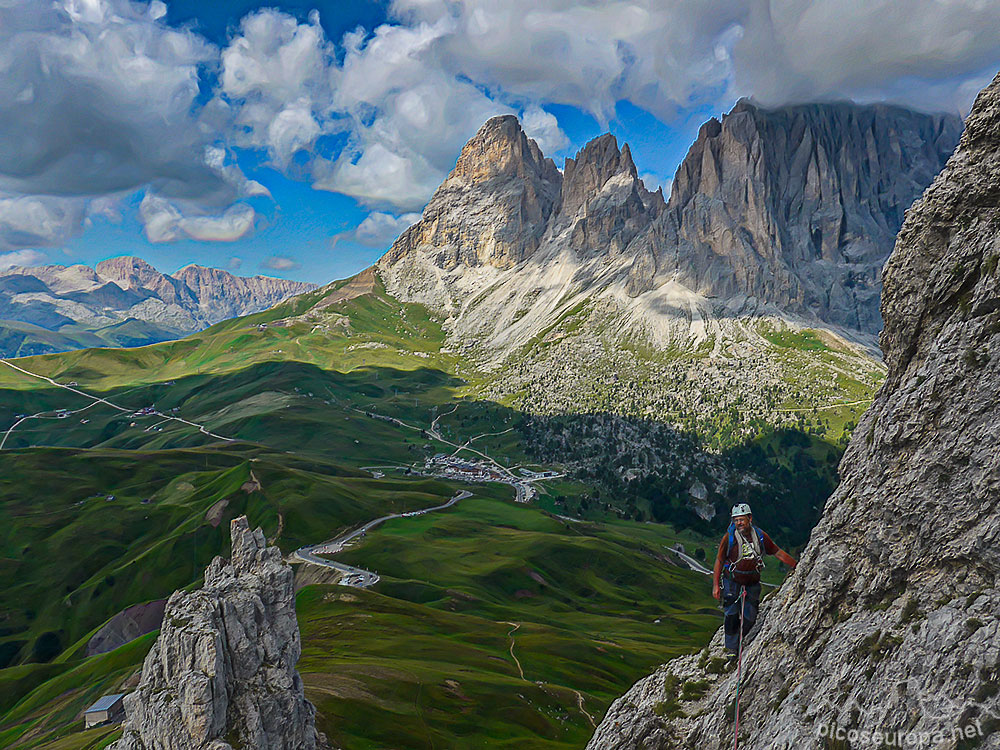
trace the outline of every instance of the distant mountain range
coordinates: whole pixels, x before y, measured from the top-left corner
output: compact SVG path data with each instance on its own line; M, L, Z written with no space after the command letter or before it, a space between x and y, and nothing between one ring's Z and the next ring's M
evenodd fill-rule
M881 270L907 209L937 174L957 143L963 123L956 116L923 114L888 105L814 104L765 110L743 99L721 120L709 119L678 170L668 202L643 186L627 144L621 150L611 134L594 139L559 171L525 135L513 115L491 119L465 147L453 172L435 194L419 222L404 233L378 265L394 294L450 312L456 331L465 331L498 345L529 340L585 295L605 298L625 316L665 333L664 320L683 318L694 339L726 326L710 321L773 312L839 329L874 335L882 328L878 308Z
M99 262L95 268L82 265L63 266L17 267L0 272L0 356L22 356L98 346L138 346L181 337L226 319L263 310L289 297L313 289L316 285L262 276L240 277L219 269L190 265L169 276L137 257L119 257Z

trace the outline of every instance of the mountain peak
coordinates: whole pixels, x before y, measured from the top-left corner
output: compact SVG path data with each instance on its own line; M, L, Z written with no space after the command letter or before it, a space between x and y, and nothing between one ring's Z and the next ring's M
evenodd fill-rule
M0 304L6 319L31 324L55 332L70 321L86 329L104 329L130 319L136 319L151 324L149 328L158 331L154 340L160 341L199 330L227 318L260 311L294 295L314 289L316 285L262 276L238 277L227 271L191 264L170 275L162 273L140 257L122 256L101 261L94 269L82 265L14 268L0 273ZM63 338L54 346L46 340L36 349L24 349L19 338L12 345L0 344L0 356L17 356L16 352L46 353L74 348L75 339ZM30 289L34 295L19 297L20 293ZM117 339L109 344L120 345Z
M448 181L459 179L465 183L476 183L500 177L525 176L536 175L548 180L558 179L558 173L553 162L545 158L537 144L526 136L517 118L513 115L502 115L488 119L463 148Z
M123 289L132 289L147 288L158 292L162 292L171 285L167 277L146 261L140 258L132 256L120 256L102 261L95 266L96 273L103 279L112 281Z
M906 210L929 183L954 148L962 125L954 116L928 115L900 108L843 102L800 104L764 110L749 99L740 99L728 114L705 122L675 176L668 205L671 225L666 233L691 252L682 267L670 261L663 267L678 271L677 281L698 292L728 298L744 295L773 302L781 308L873 334L880 328L879 301L880 274Z
M633 182L638 182L638 174L627 143L620 150L616 137L609 132L591 140L578 152L575 158L567 158L564 166L562 193L562 215L572 216L613 177L624 174Z
M531 256L537 249L559 195L562 176L550 158L545 158L536 143L525 135L516 116L506 115L489 119L464 147L450 176L438 189L425 209L421 220L402 234L379 263L386 270L403 258L412 256L426 248L434 248L437 267L450 269L459 265L507 268Z
M122 278L130 274L154 274L159 273L151 264L140 258L133 256L119 256L101 261L95 267L96 272L100 275L113 278L117 276Z

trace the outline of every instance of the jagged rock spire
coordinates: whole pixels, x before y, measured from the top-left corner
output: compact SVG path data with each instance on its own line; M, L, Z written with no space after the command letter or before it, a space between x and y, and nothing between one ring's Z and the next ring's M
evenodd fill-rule
M139 688L125 699L127 718L117 750L228 750L238 748L277 750L312 750L319 746L312 705L304 698L302 681L294 667L302 651L294 604L293 574L276 547L268 547L261 529L250 530L245 515L231 522L232 558L228 562L217 556L206 570L204 588L191 592L176 591L167 602L161 633L144 663Z
M573 215L612 178L621 174L638 181L637 171L627 144L620 150L615 136L609 133L591 140L574 158L567 158L565 163L560 212L565 215Z
M558 198L562 177L552 161L544 157L536 143L525 135L516 117L508 115L489 119L463 149L456 165L446 181L439 187L425 209L421 220L401 235L378 265L387 271L400 260L425 250L433 250L437 266L448 269L458 266L488 266L508 268L528 258L536 251Z
M525 135L517 118L513 115L503 115L488 119L471 140L464 146L454 168L449 176L449 180L461 180L469 184L496 178L517 176L523 179L559 182L558 172L551 160L545 158L537 144Z

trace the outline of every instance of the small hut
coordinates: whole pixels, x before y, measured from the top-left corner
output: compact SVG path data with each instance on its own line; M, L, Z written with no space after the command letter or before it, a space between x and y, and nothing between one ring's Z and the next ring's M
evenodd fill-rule
M124 717L123 699L126 694L113 694L102 697L84 712L85 728L89 728L111 722L121 721Z

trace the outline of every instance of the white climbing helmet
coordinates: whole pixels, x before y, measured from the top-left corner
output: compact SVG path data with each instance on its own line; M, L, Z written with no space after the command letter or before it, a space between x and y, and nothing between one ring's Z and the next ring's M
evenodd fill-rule
M751 515L752 513L749 505L745 503L739 503L732 507L731 515L734 519L739 516L744 516Z

